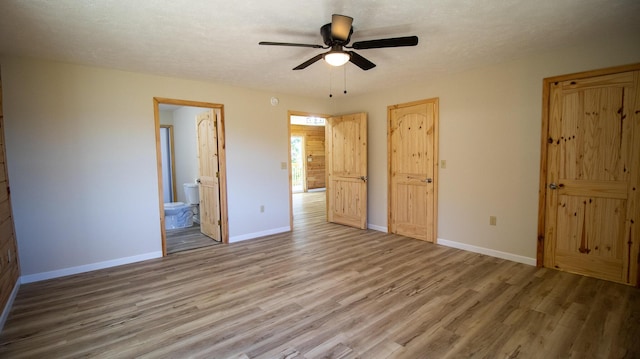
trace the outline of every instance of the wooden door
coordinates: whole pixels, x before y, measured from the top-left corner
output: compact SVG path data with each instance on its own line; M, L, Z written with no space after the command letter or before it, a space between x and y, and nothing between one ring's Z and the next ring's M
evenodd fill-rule
M437 135L438 113L438 98L428 100L392 106L388 106L388 147L389 171L388 214L389 232L394 233L435 243L437 235L437 223L436 219L437 201Z
M217 241L221 241L220 200L219 173L218 148L217 129L217 119L213 110L208 110L197 115L197 138L198 142L200 207L200 218L201 232Z
M327 205L327 221L342 224L366 230L367 223L367 117L366 112L348 115L328 118L325 127L326 155L325 153L327 176L326 185Z
M588 77L569 78L559 81L545 81L549 91L548 130L543 151L546 155L546 178L543 183L545 196L544 266L628 284L636 284L638 279L638 246L640 231L638 208L640 192L640 94L640 70L617 73Z
M9 182L7 172L5 149L4 124L2 105L2 87L0 82L0 308L4 308L9 300L12 292L18 280L20 270L17 255L17 246L12 213Z

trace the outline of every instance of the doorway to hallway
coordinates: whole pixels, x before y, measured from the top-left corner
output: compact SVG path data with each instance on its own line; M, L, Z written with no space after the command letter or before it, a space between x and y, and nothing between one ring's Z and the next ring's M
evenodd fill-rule
M314 201L322 200L324 209L326 205L325 188L326 184L325 157L325 121L330 116L294 111L289 111L287 118L289 144L289 181L290 227L295 228L294 217L304 216L308 206L302 204L304 198L314 197ZM316 196L299 196L297 195L315 192ZM327 210L322 210L324 215ZM317 209L317 202L314 208Z

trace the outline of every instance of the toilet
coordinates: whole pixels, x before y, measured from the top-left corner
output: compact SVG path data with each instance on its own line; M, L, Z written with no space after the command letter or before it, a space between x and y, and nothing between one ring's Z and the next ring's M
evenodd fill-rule
M199 204L199 191L198 184L194 183L185 183L184 186L185 195L187 203L179 202L164 203L165 223L165 229L174 229L191 227L194 221L199 224L198 206Z
M186 205L190 206L193 216L193 222L200 223L199 218L199 185L196 183L184 183L184 189L186 197Z

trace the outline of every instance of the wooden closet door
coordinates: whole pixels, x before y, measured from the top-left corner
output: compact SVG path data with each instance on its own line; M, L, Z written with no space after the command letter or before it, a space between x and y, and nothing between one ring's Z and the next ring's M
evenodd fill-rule
M389 106L388 115L389 200L388 216L389 232L398 234L435 243L437 239L436 217L437 201L437 134L438 98L412 103Z
M327 202L327 222L342 224L362 229L367 229L367 113L358 113L328 118L325 129L327 172L326 188Z
M636 284L638 279L638 246L640 225L638 215L640 156L640 113L639 70L620 73L559 81L550 84L547 149L546 204L544 266L627 284Z

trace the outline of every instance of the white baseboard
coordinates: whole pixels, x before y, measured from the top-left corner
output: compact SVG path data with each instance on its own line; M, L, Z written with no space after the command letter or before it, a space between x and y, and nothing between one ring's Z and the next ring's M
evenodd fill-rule
M21 282L20 276L17 280L5 306L0 317L0 333L3 329L5 323L8 317L14 301L19 289Z
M367 224L367 228L370 229L378 231L387 233L389 228L372 224L368 223L370 224Z
M258 232L251 233L235 236L229 238L229 243L233 243L251 239L257 238L280 233L291 231L290 225L285 227L276 228Z
M153 252L145 254L122 258L79 266L46 272L27 275L21 277L21 283L29 283L60 277L97 270L141 261L158 258L162 258L162 252Z
M505 252L495 250L487 248L475 246L463 243L437 238L437 244L445 246L482 254L512 261L529 265L534 266L536 265L536 259Z

